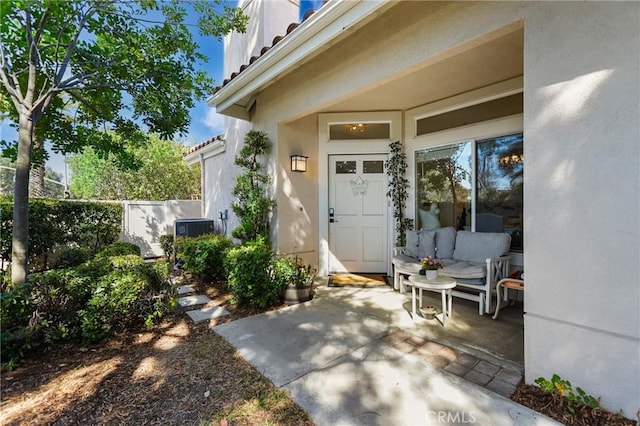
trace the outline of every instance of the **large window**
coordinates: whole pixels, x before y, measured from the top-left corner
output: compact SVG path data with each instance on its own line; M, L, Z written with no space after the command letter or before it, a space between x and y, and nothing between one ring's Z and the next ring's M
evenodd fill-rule
M511 135L416 151L416 198L417 202L416 223L418 229L432 229L443 226L453 226L457 229L472 230L478 232L508 232L512 237L511 251L522 252L523 216L523 137L521 133Z

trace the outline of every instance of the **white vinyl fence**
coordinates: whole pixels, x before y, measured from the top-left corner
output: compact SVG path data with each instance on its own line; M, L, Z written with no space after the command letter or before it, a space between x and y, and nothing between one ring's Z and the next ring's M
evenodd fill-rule
M141 246L142 257L157 257L163 255L159 239L162 234L173 234L174 220L179 219L201 218L201 200L169 200L167 201L123 201L123 233L121 237L122 241L130 242Z

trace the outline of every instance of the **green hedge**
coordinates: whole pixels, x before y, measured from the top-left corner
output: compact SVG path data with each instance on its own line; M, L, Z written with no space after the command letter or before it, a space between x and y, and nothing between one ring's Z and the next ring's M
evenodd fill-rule
M118 240L121 233L123 209L121 203L93 202L87 202L64 200L32 199L29 203L29 235L28 248L30 272L45 270L49 268L51 261L61 253L71 248L81 247L87 249L91 253L95 253L104 247ZM13 201L12 197L0 197L0 255L5 262L9 261L11 256Z
M271 264L273 257L273 252L269 246L262 238L255 242L249 242L229 250L225 261L228 274L228 282L235 299L238 303L257 308L263 308L278 302L280 297L280 286L272 279L271 270Z
M202 282L212 282L218 280L223 280L226 278L225 265L224 263L227 251L233 247L232 241L227 237L215 234L209 234L196 237L184 237L180 238L176 241L177 251L177 257L184 262L183 269Z
M167 262L146 263L139 255L130 253L135 250L127 244L117 243L102 251L99 255L77 267L31 274L28 283L15 286L0 295L0 308L2 312L0 338L0 353L4 368L10 367L27 354L55 344L60 341L95 342L115 332L145 324L150 327L169 307L174 305L175 299L169 281L169 266Z

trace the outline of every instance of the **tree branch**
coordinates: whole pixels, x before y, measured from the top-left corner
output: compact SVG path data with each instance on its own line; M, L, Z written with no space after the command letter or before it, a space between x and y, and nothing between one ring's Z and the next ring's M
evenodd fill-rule
M85 25L90 17L94 15L97 11L96 7L91 6L83 16L82 14L80 21L76 27L75 33L69 42L67 48L65 56L57 73L56 78L56 82L60 82L62 79L70 61L72 53L74 52L80 35L84 29Z

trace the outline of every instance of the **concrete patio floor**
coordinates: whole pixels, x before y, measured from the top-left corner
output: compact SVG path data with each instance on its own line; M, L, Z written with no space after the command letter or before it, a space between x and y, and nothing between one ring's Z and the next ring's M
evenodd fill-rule
M453 313L445 328L438 319L426 320L419 315L414 321L412 314L411 291L402 294L389 288L328 288L320 284L317 291L317 296L342 299L349 302L355 308L361 309L392 325L432 341L478 355L496 358L510 365L512 368L522 370L524 366L524 334L523 305L520 301L512 307L503 307L496 321L489 315L478 315L478 303L453 297ZM440 294L429 291L423 291L423 306L431 305L441 310ZM495 296L493 301L495 309ZM519 294L520 300L523 294Z
M437 321L411 318L411 294L401 294L389 288L328 288L324 279L318 287L313 301L215 326L213 330L236 347L240 355L275 384L288 392L294 401L303 407L318 425L369 425L462 424L471 422L484 425L508 424L531 425L558 424L550 419L510 400L504 387L492 384L509 384L513 391L522 371L522 327L517 320L517 311L511 308L501 312L501 322L477 315L477 305L454 299L452 318L446 329ZM437 306L436 301L426 299L425 303ZM508 337L517 348L509 347ZM506 320L513 315L514 321Z

